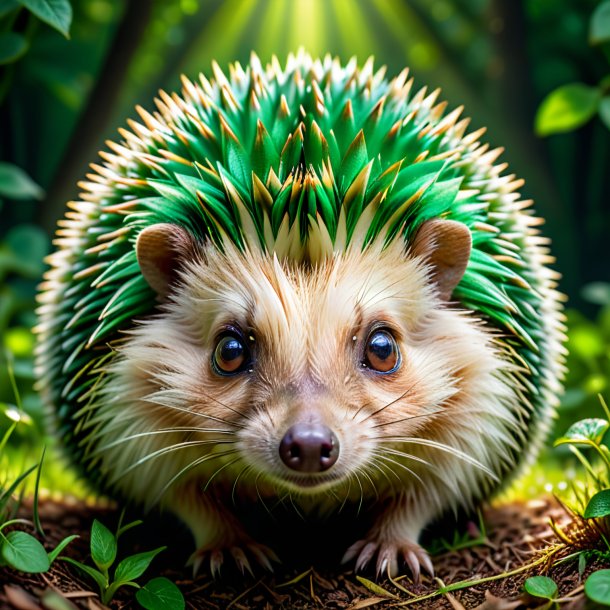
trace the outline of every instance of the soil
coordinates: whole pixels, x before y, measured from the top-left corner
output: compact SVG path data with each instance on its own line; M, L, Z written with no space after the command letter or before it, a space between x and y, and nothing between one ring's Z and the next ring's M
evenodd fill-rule
M568 523L570 518L554 499L524 503L512 503L487 508L482 515L487 535L469 541L475 546L443 551L433 556L437 579L425 577L415 585L407 574L394 580L375 579L374 574L366 574L359 580L352 570L320 567L325 562L315 562L316 569L306 565L282 565L272 574L255 572L255 576L239 574L228 565L219 579L213 580L205 571L194 578L188 568L181 568L192 549L189 538L158 522L143 525L125 534L120 541L119 554L148 550L165 543L169 547L156 558L142 580L162 575L175 582L184 594L187 608L250 610L328 608L332 610L399 607L405 602L413 600L408 606L420 610L434 609L469 610L517 610L523 608L548 607L523 594L523 584L528 575L545 574L552 577L558 585L563 609L593 608L586 604L576 561L557 562L575 549L563 546L549 527L549 517L557 523ZM92 581L66 562L58 560L46 574L24 574L0 567L0 608L14 608L18 610L68 610L77 608L96 609L103 608ZM87 505L81 502L44 500L40 507L40 516L46 536L43 542L50 550L65 536L78 532L80 536L63 553L81 561L88 561L88 535L93 519L97 518L112 528L117 524L119 511L110 505ZM441 586L462 581L494 577L524 567L537 560L538 564L515 575L501 578L416 602L416 597L432 593ZM132 588L122 588L110 606L117 609L139 608ZM479 533L474 523L466 523L466 530L475 536ZM31 507L24 503L21 516L31 517ZM588 565L583 578L593 569L600 566Z

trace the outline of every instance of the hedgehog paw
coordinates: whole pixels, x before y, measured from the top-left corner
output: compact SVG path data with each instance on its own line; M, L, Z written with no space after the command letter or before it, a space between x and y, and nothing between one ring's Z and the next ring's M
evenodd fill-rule
M367 539L358 541L348 548L342 559L343 564L356 559L355 567L356 571L363 571L376 556L376 570L377 578L387 573L392 577L398 574L399 562L403 562L409 567L414 582L418 582L422 567L429 575L434 576L434 568L428 553L418 544L409 540L398 541L394 540L376 540Z
M253 570L251 565L251 561L257 564L268 571L273 572L272 561L279 562L279 559L273 550L266 546L253 541L249 541L241 545L228 546L223 548L216 548L202 547L195 552L190 558L187 565L192 565L194 576L198 573L204 563L209 562L210 573L214 577L219 576L226 557L230 557L242 574L249 573L253 576Z

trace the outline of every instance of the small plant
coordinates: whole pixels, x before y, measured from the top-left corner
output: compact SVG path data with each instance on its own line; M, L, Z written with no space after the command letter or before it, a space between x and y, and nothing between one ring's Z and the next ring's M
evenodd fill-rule
M13 530L5 534L2 530L6 527L17 524L32 524L27 519L12 519L0 525L0 565L6 565L16 570L31 573L40 573L48 571L53 562L68 544L79 536L73 535L64 538L53 551L47 552L39 541L29 533L19 530Z
M433 555L439 554L443 552L453 551L485 545L489 543L487 535L486 528L482 512L478 510L478 524L473 521L468 522L464 531L457 529L453 530L453 536L451 540L442 537L433 540L432 544L428 547L428 551Z
M164 545L153 550L128 556L118 563L111 578L110 569L116 561L118 546L118 540L123 533L142 523L137 521L121 526L122 517L114 534L98 520L94 520L91 530L90 545L90 552L95 568L68 557L59 558L76 566L94 580L99 589L102 603L109 604L118 590L124 586L137 588L136 598L140 605L150 610L182 610L185 606L184 598L176 585L166 578L162 577L153 579L142 586L134 581L143 575L156 555L166 549Z
M44 535L40 522L38 512L38 493L40 478L44 456L44 451L40 462L26 470L4 489L0 488L0 565L6 565L12 568L23 572L36 573L46 572L62 550L73 540L79 536L73 535L64 538L53 551L47 552L37 538L26 532L19 530L12 530L6 533L4 530L10 526L20 524L33 525L40 535ZM14 517L20 501L14 502L14 495L16 491L35 470L37 471L36 483L34 493L34 522ZM1 451L15 426L11 426L0 442L0 451Z
M69 536L62 540L53 551L47 552L39 541L29 533L19 530L13 530L6 533L3 531L10 526L20 524L26 524L35 527L39 534L43 535L38 513L38 493L40 477L44 456L44 451L40 462L19 475L6 489L0 489L0 565L6 565L14 569L24 572L35 573L46 572L62 550L73 540L79 536L73 535ZM34 496L34 522L19 518L13 518L20 502L13 502L14 493L36 469L37 475ZM10 434L14 427L10 427L0 442L0 452L6 443Z
M579 574L583 574L588 562L592 560L610 563L610 451L604 441L607 432L610 428L610 412L604 400L600 394L599 399L606 418L587 418L576 422L559 438L555 441L555 447L567 446L583 467L583 476L572 483L570 496L559 499L573 516L573 521L565 527L560 527L551 520L551 526L557 535L574 552L559 561L578 560ZM610 570L596 570L586 579L584 590L586 595L590 600L602 605L610 606ZM534 577L526 581L526 591L532 595L549 599L549 603L555 598L539 594L543 589L549 592L552 588L547 577Z
M35 528L39 535L44 536L38 513L38 494L44 457L44 449L40 461L23 472L10 483L0 480L0 564L22 572L35 573L46 572L62 550L78 536L72 535L62 540L53 551L47 552L37 538L26 532L19 530L5 531L8 527L19 524L29 525ZM12 385L17 406L0 404L0 409L11 423L0 439L0 453L1 455L11 436L21 422L28 423L29 417L21 408L21 400L9 358L7 372ZM37 472L34 490L34 501L33 506L34 522L16 517L26 480L35 471ZM15 495L21 487L21 491L15 500Z

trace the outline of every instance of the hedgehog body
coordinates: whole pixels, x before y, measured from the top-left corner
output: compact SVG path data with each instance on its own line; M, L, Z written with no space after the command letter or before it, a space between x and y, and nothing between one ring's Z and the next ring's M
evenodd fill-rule
M404 560L415 574L431 563L417 543L422 527L446 510L475 505L532 456L548 428L560 388L563 332L559 299L545 239L537 233L538 220L516 191L522 184L495 162L500 152L479 143L480 133L466 133L468 122L436 101L439 93L413 92L406 71L390 81L369 61L363 66L298 54L283 69L275 59L265 68L254 55L246 68L233 64L227 76L214 64L214 79L183 80L183 95L161 93L153 115L140 108L142 123L131 122L120 144L111 143L61 224L41 296L38 361L41 388L65 445L86 474L103 489L149 507L158 504L178 514L193 530L200 559L208 557L216 570L226 549L243 569L253 558L266 567L274 553L242 526L230 507L236 494L245 504L288 497L297 509L328 515L351 503L380 507L370 531L345 552L361 568L374 559L378 570L395 572Z

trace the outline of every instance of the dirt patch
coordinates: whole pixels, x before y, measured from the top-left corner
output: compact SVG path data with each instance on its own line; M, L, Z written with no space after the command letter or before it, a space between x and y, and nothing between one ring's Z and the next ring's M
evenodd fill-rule
M441 582L425 577L416 585L406 576L396 579L397 585L386 580L377 581L382 591L358 580L352 570L319 569L324 561L314 563L318 568L279 566L274 574L238 575L229 568L220 580L213 580L206 572L193 579L187 567L180 569L192 548L188 536L178 537L156 523L122 537L119 549L130 553L155 548L161 541L170 547L158 556L142 580L162 575L176 582L184 594L188 608L248 610L326 608L333 609L388 608L437 590ZM517 570L544 556L544 551L554 548L557 540L547 524L550 516L557 522L566 522L567 516L553 500L526 502L488 508L484 513L487 535L485 542L468 548L443 552L433 557L437 576L444 585L493 577L505 572ZM522 585L527 576L546 573L558 583L561 597L570 599L561 607L572 610L586 607L575 560L552 565L552 560L543 561L536 568L509 577L491 581L414 603L408 607L419 609L453 609L507 610L537 606L522 595ZM42 608L102 608L93 584L75 568L62 561L56 561L48 573L40 575L26 575L0 567L0 607L27 610ZM40 508L41 519L47 535L44 544L51 549L65 536L78 532L82 536L73 542L65 553L83 562L88 556L88 534L93 519L97 518L112 527L118 519L118 512L110 507L45 501ZM132 588L119 591L112 604L113 608L138 608ZM569 551L561 550L552 559L567 555ZM24 506L24 517L32 511ZM395 597L389 598L384 590Z

